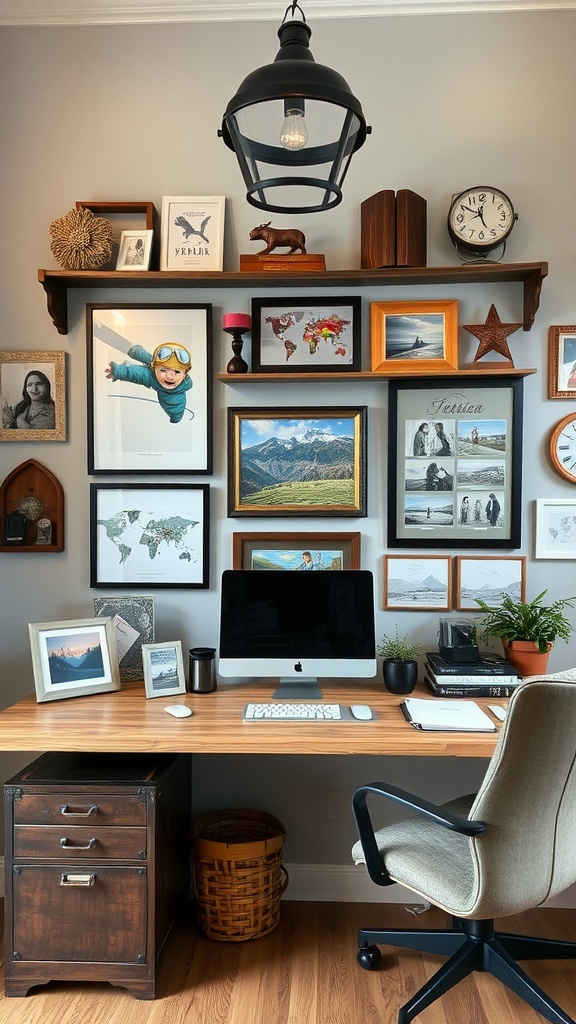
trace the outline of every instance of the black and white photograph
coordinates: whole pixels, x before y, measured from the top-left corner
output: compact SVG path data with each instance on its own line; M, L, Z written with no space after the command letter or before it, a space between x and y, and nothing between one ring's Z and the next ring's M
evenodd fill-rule
M411 556L397 555L386 555L384 562L384 607L409 610L429 609L447 611L452 607L452 557L448 555Z
M0 441L66 441L65 364L65 352L30 351L10 352L0 352L0 412L1 416Z
M181 641L171 641L162 643L146 644L142 646L143 667L146 698L165 697L185 693L185 682Z
M515 602L525 602L526 586L525 574L526 570L526 556L458 556L456 560L456 609L480 611L476 598L480 598L492 607L502 604L503 598L506 594Z

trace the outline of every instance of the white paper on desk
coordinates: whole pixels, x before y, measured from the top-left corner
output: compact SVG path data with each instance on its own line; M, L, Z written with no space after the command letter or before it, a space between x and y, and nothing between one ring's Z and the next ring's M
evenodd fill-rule
M118 657L120 663L124 657L139 637L140 633L135 629L120 615L116 614L113 618L112 622L115 638Z
M473 701L433 699L407 698L403 703L407 718L414 727L429 731L482 731L491 732L496 731L496 726L479 706Z

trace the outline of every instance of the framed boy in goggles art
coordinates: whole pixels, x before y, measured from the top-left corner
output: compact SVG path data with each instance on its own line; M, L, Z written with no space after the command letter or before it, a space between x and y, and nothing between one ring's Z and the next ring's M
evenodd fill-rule
M87 306L88 385L88 471L93 474L123 472L188 473L211 473L211 405L210 401L211 305L126 305L122 307L94 304Z

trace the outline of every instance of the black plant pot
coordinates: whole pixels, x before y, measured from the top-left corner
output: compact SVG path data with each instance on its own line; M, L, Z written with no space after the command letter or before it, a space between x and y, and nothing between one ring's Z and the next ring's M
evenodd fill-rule
M407 661L399 661L392 659L385 659L383 662L383 676L385 685L388 691L395 694L406 694L410 693L414 690L418 676L418 664L415 660Z

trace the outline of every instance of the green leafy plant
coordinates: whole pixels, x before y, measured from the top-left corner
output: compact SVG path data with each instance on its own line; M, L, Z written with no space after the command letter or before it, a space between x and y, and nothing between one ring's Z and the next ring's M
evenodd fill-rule
M384 635L380 645L377 649L377 653L386 660L403 661L414 661L420 652L420 645L414 643L410 641L407 635L399 636L396 628L394 637Z
M560 599L547 606L541 603L547 591L547 589L530 602L514 602L509 594L504 594L502 604L491 608L483 600L475 598L484 615L480 627L482 640L496 637L504 641L522 640L534 642L541 653L545 653L549 645L559 638L567 642L575 627L563 612L566 607L575 608L576 597Z

